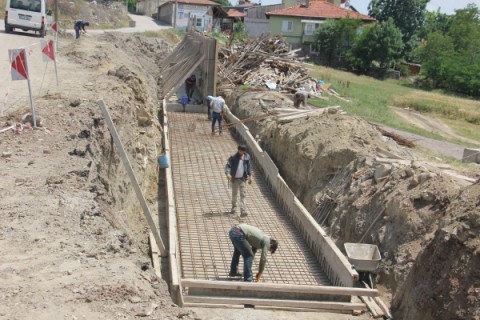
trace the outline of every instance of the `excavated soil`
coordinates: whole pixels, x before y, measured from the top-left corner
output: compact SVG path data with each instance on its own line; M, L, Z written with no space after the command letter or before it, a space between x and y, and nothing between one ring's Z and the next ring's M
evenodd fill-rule
M393 141L384 137L364 120L336 110L317 116L313 116L282 123L272 119L245 122L252 134L277 164L281 173L297 196L342 250L345 242L363 242L377 245L383 258L377 273L376 282L385 299L391 302L395 319L480 319L480 274L478 270L480 250L480 190L478 181L472 185L475 180L460 176L447 165L429 162L418 152L400 147ZM291 100L274 92L263 91L250 93L226 92L231 110L242 119L263 115L277 108L293 107Z
M156 214L162 207L157 205L158 175L156 159L161 143L161 128L156 116L159 104L154 71L158 59L163 59L171 50L171 46L160 40L110 34L105 34L96 39L87 37L77 42L61 38L61 53L59 75L63 89L57 91L54 86L36 97L37 116L43 125L37 130L9 131L1 133L0 146L0 203L2 222L0 226L0 319L132 319L138 317L153 319L195 319L195 313L178 307L171 300L166 282L155 275L148 254L148 229L140 206L115 147L96 101L104 98L152 212ZM29 107L26 101L21 100L8 109L5 116L1 118L1 127L17 124Z

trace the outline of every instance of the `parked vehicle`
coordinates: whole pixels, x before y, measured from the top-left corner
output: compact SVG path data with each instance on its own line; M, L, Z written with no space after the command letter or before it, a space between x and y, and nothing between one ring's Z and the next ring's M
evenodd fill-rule
M46 35L48 23L51 19L51 11L47 11L45 0L7 0L6 4L5 19L5 32L10 33L14 31L14 29L20 29L24 31L32 30L39 33L42 38Z

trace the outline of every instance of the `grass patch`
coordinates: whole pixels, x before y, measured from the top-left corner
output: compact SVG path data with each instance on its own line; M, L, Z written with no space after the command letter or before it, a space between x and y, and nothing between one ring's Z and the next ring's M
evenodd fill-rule
M394 105L400 107L413 109L420 112L438 114L450 119L462 120L475 125L480 125L480 102L472 100L460 98L456 98L436 93L414 91L406 95L394 98Z
M7 0L0 0L0 19L4 19L5 17L6 1Z
M463 98L458 98L437 93L420 91L405 85L405 80L386 80L382 81L369 77L356 75L351 73L320 66L309 66L310 73L314 78L323 80L342 96L351 100L351 102L346 102L331 96L326 100L313 98L308 100L312 105L323 107L339 105L343 110L362 117L370 121L424 136L440 140L456 141L448 137L441 136L411 125L392 111L392 106L412 109L429 114L444 121L448 119L448 123L458 134L480 142L480 102Z

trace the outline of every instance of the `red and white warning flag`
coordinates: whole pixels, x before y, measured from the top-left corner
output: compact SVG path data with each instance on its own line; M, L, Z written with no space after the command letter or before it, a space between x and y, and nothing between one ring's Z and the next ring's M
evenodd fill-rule
M28 80L28 69L26 61L26 54L25 49L9 49L9 55L11 66L11 71L12 79L13 81L18 80Z
M57 22L54 22L51 27L52 27L52 29L56 32L58 32L58 26Z
M44 62L46 62L55 61L54 42L53 40L41 40L42 56Z

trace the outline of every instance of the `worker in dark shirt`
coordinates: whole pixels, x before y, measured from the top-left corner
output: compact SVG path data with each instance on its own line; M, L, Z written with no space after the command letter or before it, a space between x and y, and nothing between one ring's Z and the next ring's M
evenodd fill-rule
M189 102L190 102L193 96L195 90L196 82L196 77L193 73L190 77L185 80L185 85L186 95L188 96Z
M81 21L77 21L74 25L74 28L76 36L76 40L77 39L80 37L80 33L82 30L85 34L86 33L85 26L89 26L90 25L88 21L79 20Z
M252 265L255 254L259 248L262 251L260 260L258 273L256 274L255 281L260 281L263 272L267 261L267 253L270 251L272 255L278 249L278 241L275 240L266 235L263 231L253 226L246 224L240 224L232 227L229 232L229 236L234 247L234 252L232 257L229 275L230 277L243 276L237 270L239 262L240 254L243 258L244 262L244 274L243 272L244 281L251 282L253 281Z

